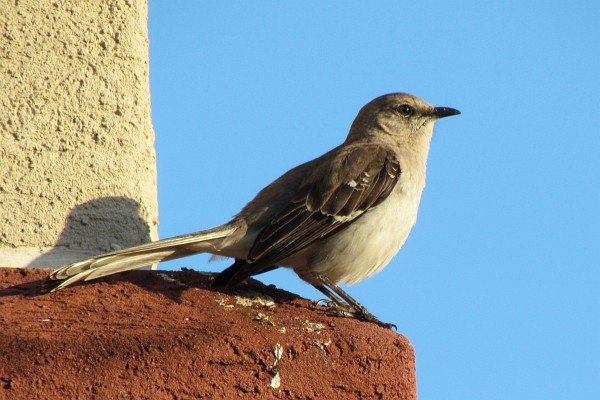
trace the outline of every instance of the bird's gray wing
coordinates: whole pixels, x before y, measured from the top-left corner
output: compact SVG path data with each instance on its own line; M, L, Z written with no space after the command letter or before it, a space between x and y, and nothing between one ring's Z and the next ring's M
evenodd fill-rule
M392 150L384 146L363 144L359 146L350 146L339 152L317 167L300 187L292 199L270 222L258 235L250 250L245 263L238 261L219 281L219 286L231 286L251 276L265 271L283 260L309 246L334 234L386 199L399 180L401 170L399 161Z

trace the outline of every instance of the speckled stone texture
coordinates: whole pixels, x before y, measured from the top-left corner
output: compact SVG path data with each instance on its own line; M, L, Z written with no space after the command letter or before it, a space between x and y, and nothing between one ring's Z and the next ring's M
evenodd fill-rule
M56 266L92 255L157 239L157 195L154 138L150 110L147 20L147 5L145 0L114 1L21 0L0 2L0 224L0 266Z

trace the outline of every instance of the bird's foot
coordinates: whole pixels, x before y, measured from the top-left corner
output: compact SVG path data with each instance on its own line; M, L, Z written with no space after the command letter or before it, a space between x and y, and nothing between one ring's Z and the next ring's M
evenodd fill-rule
M357 309L351 305L345 303L341 303L326 299L316 301L316 304L325 306L337 316L339 317L352 318L358 319L364 321L373 323L385 328L397 330L397 326L394 324L384 322L379 319L362 307L361 309Z
M380 320L372 314L369 313L365 310L361 311L359 311L356 315L355 313L355 318L359 319L364 321L373 323L385 328L389 329L393 329L397 331L397 327L395 324L384 322Z
M334 313L336 316L350 318L356 318L356 311L353 307L349 305L344 303L340 303L327 299L316 300L316 305L321 305L325 307L330 311Z

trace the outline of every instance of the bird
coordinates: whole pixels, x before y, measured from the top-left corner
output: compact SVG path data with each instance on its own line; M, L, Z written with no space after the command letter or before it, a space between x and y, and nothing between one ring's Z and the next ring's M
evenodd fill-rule
M416 221L420 201L426 179L426 165L435 122L441 118L460 114L459 110L448 107L434 107L416 96L406 93L390 93L376 98L360 109L343 143L319 157L291 169L263 189L227 223L210 229L147 243L103 254L59 268L47 277L53 293L72 284L199 253L208 253L233 259L233 264L217 275L212 285L215 289L230 290L251 277L281 267L291 268L301 279L310 284L327 297L324 303L341 316L352 317L387 327L396 326L381 321L339 286L357 283L381 271L402 247Z

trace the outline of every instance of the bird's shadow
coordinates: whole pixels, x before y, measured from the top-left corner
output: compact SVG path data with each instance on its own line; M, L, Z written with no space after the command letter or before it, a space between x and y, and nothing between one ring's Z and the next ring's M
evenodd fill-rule
M31 268L42 268L57 267L103 253L152 241L150 225L142 215L142 209L140 203L133 199L122 196L110 196L87 201L74 207L67 217L61 232L52 249L30 261L27 266Z
M181 304L183 293L191 289L198 289L229 294L256 292L270 296L279 302L287 302L300 298L298 295L278 289L273 285L265 285L260 281L250 278L240 285L230 290L213 289L212 284L217 273L203 272L185 268L180 271L140 270L129 271L85 282L79 282L67 288L61 289L61 291L76 290L88 290L97 285L118 285L124 283L133 284L145 290L167 298ZM11 296L33 297L42 296L52 296L51 289L56 286L56 282L39 276L51 273L51 270L11 269L23 275L22 279L28 281L0 289L0 298Z
M23 297L52 296L51 290L60 282L46 279L52 271L43 268L60 266L106 252L151 241L150 228L146 220L140 216L141 206L136 200L120 196L114 196L91 200L78 205L71 210L59 237L52 249L31 261L26 268L8 269L4 272L0 272L0 297L19 296ZM190 289L217 291L211 287L215 274L187 269L181 271L139 270L129 271L85 282L80 282L61 290L86 290L102 283L107 284L130 283L168 298L179 303L184 292ZM251 290L271 295L283 301L294 299L299 297L252 279L248 279L245 283L226 293L234 293L238 291ZM15 284L2 288L2 282Z

